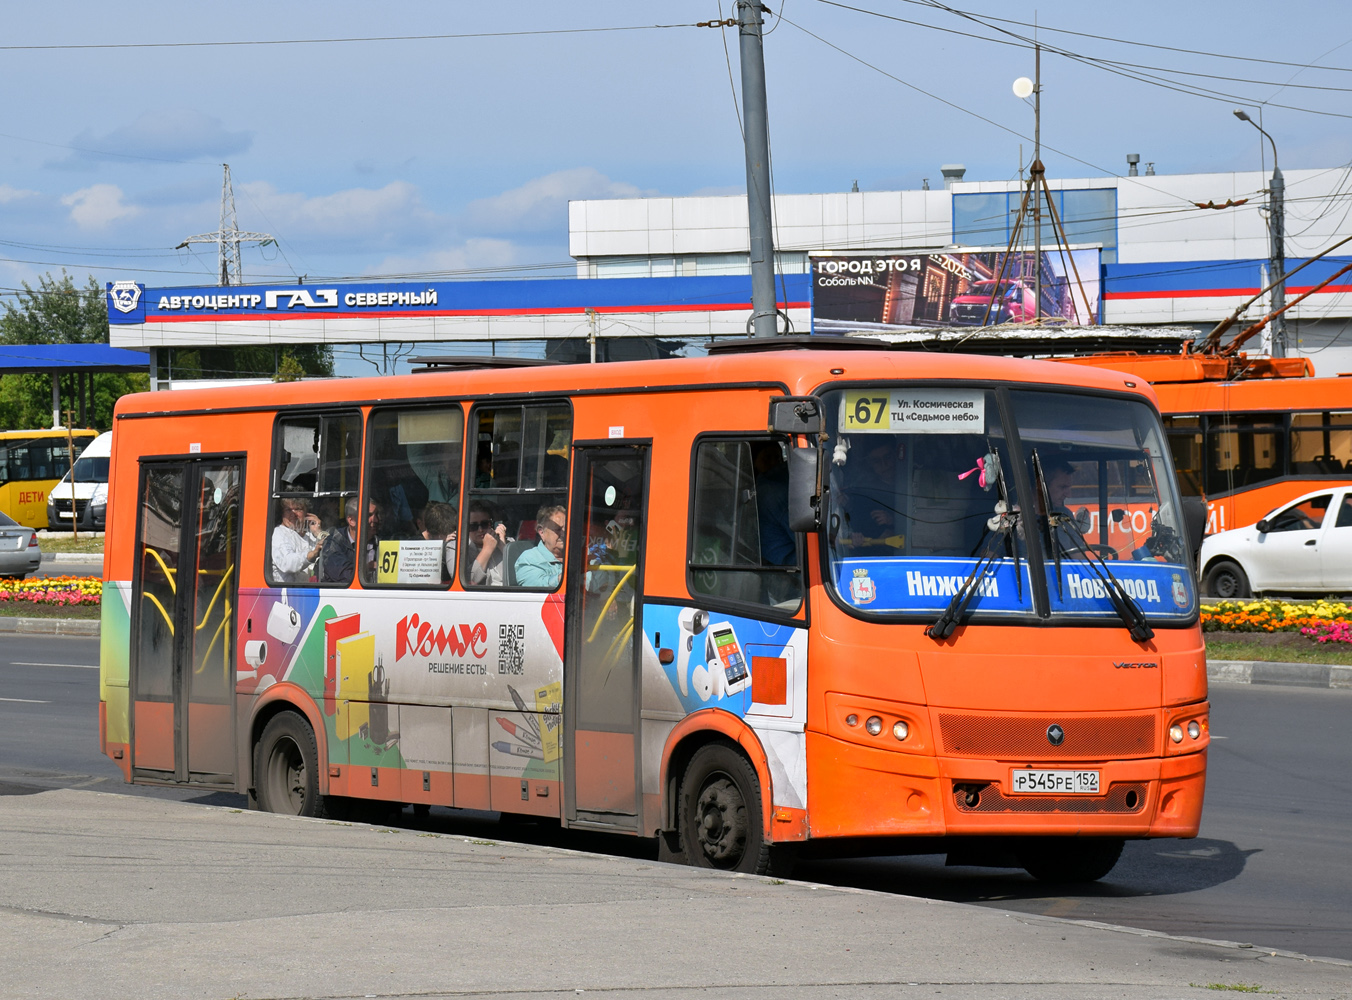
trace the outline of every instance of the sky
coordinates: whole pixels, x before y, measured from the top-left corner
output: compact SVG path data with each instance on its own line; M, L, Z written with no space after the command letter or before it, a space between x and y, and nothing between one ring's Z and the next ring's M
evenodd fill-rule
M74 1L9 7L0 60L0 86L8 97L0 121L0 296L64 266L78 283L133 278L153 286L215 283L215 247L174 248L186 238L219 227L222 162L231 164L239 228L277 236L276 246L244 248L245 281L417 275L567 274L568 199L744 192L745 177L734 81L740 81L737 29L694 27L695 22L731 16L731 0L652 2L367 2L98 3ZM1052 178L1123 174L1131 151L1163 173L1252 169L1265 165L1260 135L1230 114L1239 104L1261 113L1286 169L1339 167L1352 157L1352 4L1287 0L1276 18L1269 3L1139 0L1126 4L973 0L941 10L934 0L781 0L767 18L765 53L775 191L782 193L911 188L940 183L940 163L963 162L968 180L1010 179L1031 153L1032 109L1010 91L1014 78L1033 75L1032 51L1015 36L1032 36L1065 50L1042 55L1044 161ZM429 35L470 37L264 45L72 48L153 43L248 42ZM1122 76L1163 72L1146 66L1206 75L1166 79L1219 93L1209 98ZM1275 61L1238 61L1125 44L1121 40Z

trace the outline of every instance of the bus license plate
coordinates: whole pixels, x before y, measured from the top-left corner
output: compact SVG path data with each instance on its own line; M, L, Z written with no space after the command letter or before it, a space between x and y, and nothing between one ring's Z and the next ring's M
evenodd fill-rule
M1018 769L1012 772L1012 791L1016 794L1035 794L1039 793L1060 794L1098 794L1100 790L1100 775L1098 771L1040 770Z

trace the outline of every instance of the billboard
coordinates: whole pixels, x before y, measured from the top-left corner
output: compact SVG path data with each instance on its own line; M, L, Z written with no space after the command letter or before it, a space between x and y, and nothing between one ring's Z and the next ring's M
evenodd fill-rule
M1035 252L980 249L960 249L921 253L841 253L809 256L813 290L813 332L879 331L930 326L974 326L1033 322L1040 315L1043 322L1090 326L1100 321L1100 249L1045 250L1041 256L1041 309L1036 308Z

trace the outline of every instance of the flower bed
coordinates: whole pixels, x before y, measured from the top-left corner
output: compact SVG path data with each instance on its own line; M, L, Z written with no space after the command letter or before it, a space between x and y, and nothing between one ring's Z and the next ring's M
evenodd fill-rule
M1317 642L1352 642L1352 606L1344 602L1323 600L1299 603L1274 600L1259 600L1246 602L1227 601L1203 607L1201 617L1203 631L1211 633L1254 633L1297 632Z
M17 605L36 605L55 608L76 606L97 607L101 604L102 580L97 577L75 576L61 576L21 580L0 580L0 604Z

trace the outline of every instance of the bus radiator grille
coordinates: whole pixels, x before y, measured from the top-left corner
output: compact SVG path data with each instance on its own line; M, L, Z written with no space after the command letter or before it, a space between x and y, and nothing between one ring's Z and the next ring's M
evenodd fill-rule
M1095 717L1055 716L1024 717L939 713L939 727L943 752L948 755L1020 760L1117 759L1158 755L1155 715L1149 714ZM1051 745L1047 733L1053 725L1063 728L1065 738L1059 746Z
M1106 795L1096 796L1081 795L1065 796L1039 795L1005 796L999 784L993 783L980 788L969 784L954 787L954 801L957 808L963 813L1138 813L1146 803L1147 783L1113 783ZM968 804L973 798L975 792L975 805Z

